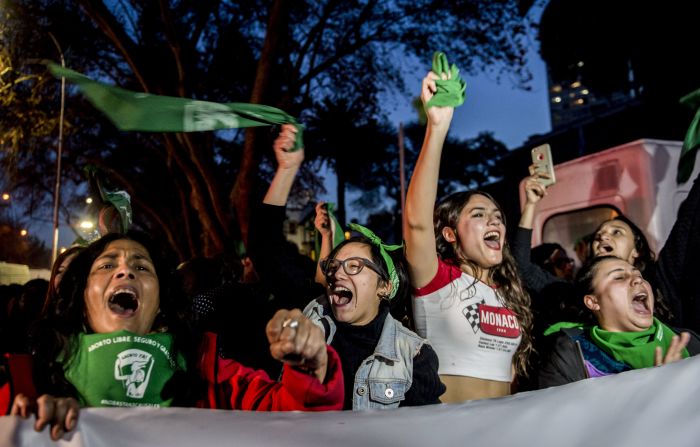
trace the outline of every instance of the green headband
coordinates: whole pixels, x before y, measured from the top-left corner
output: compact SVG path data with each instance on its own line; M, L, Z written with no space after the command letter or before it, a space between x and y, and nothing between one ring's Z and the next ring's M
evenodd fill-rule
M392 245L384 244L382 240L372 231L358 224L350 223L349 228L359 233L368 239L372 245L377 246L386 265L389 274L389 278L392 285L392 289L388 297L390 301L397 293L399 286L399 278L393 260L387 251L393 251L402 248L404 244L398 245Z
M456 107L462 105L465 99L466 82L459 76L459 71L455 64L449 65L445 54L441 52L435 52L433 58L432 71L439 76L443 74L449 75L449 79L439 79L435 80L437 90L434 96L426 103L425 108L429 108L433 106L443 106Z

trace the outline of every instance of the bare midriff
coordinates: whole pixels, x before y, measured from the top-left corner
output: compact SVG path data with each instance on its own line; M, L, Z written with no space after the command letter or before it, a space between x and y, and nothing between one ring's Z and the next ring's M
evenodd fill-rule
M459 403L465 401L506 396L511 394L511 383L464 376L446 375L440 375L441 381L446 385L446 391L440 398L441 402L446 403Z

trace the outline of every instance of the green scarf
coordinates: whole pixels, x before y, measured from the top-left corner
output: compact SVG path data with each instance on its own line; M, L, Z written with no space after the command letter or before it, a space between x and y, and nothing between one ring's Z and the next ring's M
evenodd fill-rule
M439 76L442 74L449 74L450 79L438 79L435 81L437 90L433 97L425 104L425 109L435 106L443 106L456 107L462 105L465 99L466 82L459 76L459 71L455 64L449 65L445 54L441 52L435 52L433 58L432 71Z
M639 332L612 332L606 331L597 326L586 328L582 323L562 322L552 325L544 331L545 337L566 328L577 328L588 332L590 339L602 350L618 361L624 363L634 369L654 366L655 358L655 347L660 346L665 354L669 348L672 338L676 333L657 319L655 317L652 324L647 330ZM686 358L690 355L685 348L681 357Z
M625 363L634 369L646 368L654 366L655 358L655 347L660 346L665 354L669 348L672 338L676 334L668 327L654 317L652 326L645 331L637 332L608 332L596 326L591 328L590 333L591 338L597 346L617 360ZM686 358L690 355L684 348L682 356Z
M120 130L131 131L164 132L182 132L209 131L223 129L253 127L277 124L294 124L297 129L294 151L303 147L302 128L295 118L281 110L270 106L242 103L218 103L177 97L163 96L134 92L95 81L79 73L47 61L50 72L57 77L62 77L79 86L82 91L96 108L103 112Z
M173 396L165 397L160 394L177 370L185 370L185 362L183 356L178 356L176 363L171 354L173 343L172 335L167 333L159 333L140 336L125 330L104 334L86 334L82 333L77 336L77 352L65 367L65 376L77 389L81 406L97 407L102 406L125 407L143 406L156 407L166 407L171 405Z
M692 173L697 151L700 146L700 89L681 98L680 103L697 110L688 130L685 137L679 161L677 176L677 183L683 183L687 181Z

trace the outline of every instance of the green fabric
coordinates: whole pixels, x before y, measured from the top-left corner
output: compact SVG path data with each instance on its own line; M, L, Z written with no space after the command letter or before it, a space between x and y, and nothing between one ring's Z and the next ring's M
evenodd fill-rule
M695 115L686 134L680 156L677 174L677 183L684 183L689 179L694 167L697 150L700 146L700 89L681 98L680 103L698 111Z
M109 203L116 209L120 216L121 231L124 233L129 229L132 223L132 213L130 201L130 196L126 191L120 190L108 192L104 194L105 201Z
M396 294L399 288L399 278L392 258L388 253L388 251L393 251L402 248L404 244L398 245L392 245L384 244L381 239L373 232L365 227L352 223L348 226L353 230L361 234L371 241L371 243L379 248L381 255L385 262L389 276L390 281L392 285L392 289L388 297L390 301Z
M55 77L63 77L78 86L96 108L103 112L120 130L129 131L168 132L182 132L209 131L223 129L252 127L276 124L294 124L298 130L293 151L303 147L302 128L295 118L281 110L270 106L242 103L217 103L177 97L163 96L134 92L95 81L79 73L50 62L46 62L50 70Z
M77 338L77 348L75 356L67 363L65 371L66 378L78 389L81 406L97 407L102 406L127 407L137 406L164 407L170 406L173 397L163 398L160 393L177 370L185 370L184 358L178 356L177 365L171 354L173 343L172 335L165 333L159 333L140 336L128 331L123 330L105 334L80 334Z
M326 207L331 225L332 243L332 248L334 248L338 245L345 240L345 235L342 227L334 214L335 204L331 202L327 202ZM316 229L315 246L315 250L318 257L320 257L321 241L321 237L320 232Z
M443 106L456 107L462 105L465 99L466 82L459 76L459 71L455 64L449 65L445 54L441 52L435 52L433 58L433 64L432 71L439 76L443 74L449 75L449 79L445 80L441 79L435 80L437 89L435 94L425 105L425 109L435 106Z
M547 336L556 333L563 329L570 328L576 328L583 329L584 325L580 323L570 322L560 322L551 326L544 331L542 335Z
M655 366L655 350L657 346L662 347L664 355L669 348L672 338L676 334L668 327L655 318L650 329L639 332L608 332L594 325L590 332L591 338L596 345L619 361L623 362L635 369ZM689 355L685 348L681 356L686 359Z

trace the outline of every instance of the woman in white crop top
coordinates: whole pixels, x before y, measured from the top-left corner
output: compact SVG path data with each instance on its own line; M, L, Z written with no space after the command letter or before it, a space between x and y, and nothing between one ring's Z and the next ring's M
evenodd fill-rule
M417 332L430 341L438 355L440 363L440 376L447 389L441 400L448 403L483 398L498 397L510 394L513 375L525 373L528 355L532 349L530 330L532 322L529 297L522 285L506 242L506 230L500 207L488 194L474 191L452 194L435 207L442 149L453 114L454 107L426 106L427 124L425 140L410 183L406 200L404 235L412 285L415 290L413 304ZM424 105L437 93L436 80L441 79L430 71L422 81L421 98Z

